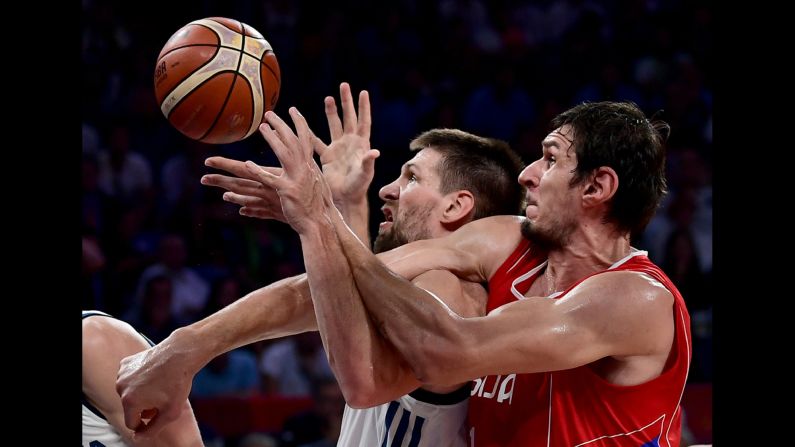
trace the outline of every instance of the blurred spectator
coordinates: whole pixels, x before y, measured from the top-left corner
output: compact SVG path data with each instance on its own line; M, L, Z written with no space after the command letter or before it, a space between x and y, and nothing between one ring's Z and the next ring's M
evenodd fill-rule
M700 154L692 149L685 149L675 152L670 152L668 157L669 169L669 194L663 201L660 209L652 219L642 235L641 245L649 250L650 259L662 266L665 255L665 244L671 233L678 228L688 228L693 239L696 255L700 268L703 272L712 272L712 190L709 171Z
M239 442L238 447L279 447L278 441L273 437L269 435L261 433L252 433L247 435Z
M138 153L130 150L130 139L129 130L126 126L117 124L109 131L108 150L100 151L98 160L99 164L99 186L105 194L125 200L134 199L142 195L149 193L152 186L152 172L148 161Z
M172 315L182 324L195 321L206 303L209 295L209 284L192 269L186 265L188 254L184 237L178 234L167 234L161 238L159 250L160 261L144 270L139 281L139 295L150 278L162 275L166 276L171 280L173 292L172 291L171 309Z
M536 109L530 96L522 85L517 82L515 72L503 62L493 64L494 78L478 88L472 93L467 101L464 118L464 125L468 131L478 134L509 141L515 138L522 127L529 126L536 117Z
M345 402L341 391L336 381L332 378L324 378L313 383L312 396L315 404L313 409L291 417L285 422L281 437L283 447L334 447L339 437Z
M321 379L333 377L319 334L315 332L305 332L275 342L266 348L260 360L260 371L263 376L263 383L266 393L276 393L288 396L303 397L310 396L313 382Z
M686 227L678 227L670 233L666 242L663 260L660 266L678 288L685 300L687 307L690 312L707 309L711 304L711 293L708 275L702 271L699 263L695 245L690 230Z
M101 298L101 283L98 274L103 268L106 262L105 256L95 237L87 235L82 235L82 261L81 265L82 305L82 309L92 309L102 307Z
M216 397L248 397L260 392L260 378L257 370L256 357L249 351L244 348L239 348L220 355L211 360L207 365L198 372L194 378L190 396L203 398Z
M168 336L174 330L180 326L171 311L171 307L173 292L173 282L167 275L153 275L143 283L143 295L140 307L135 307L125 318L155 343L158 343Z

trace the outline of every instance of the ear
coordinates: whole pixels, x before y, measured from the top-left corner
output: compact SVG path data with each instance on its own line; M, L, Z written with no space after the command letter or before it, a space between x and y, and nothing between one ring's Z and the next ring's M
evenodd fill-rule
M591 207L609 201L616 193L619 183L618 177L615 171L609 167L603 166L596 169L592 174L590 180L585 183L585 188L583 192L583 204L587 207Z
M449 229L454 230L470 221L474 210L474 196L469 190L458 190L445 195L445 206L441 220L442 224Z

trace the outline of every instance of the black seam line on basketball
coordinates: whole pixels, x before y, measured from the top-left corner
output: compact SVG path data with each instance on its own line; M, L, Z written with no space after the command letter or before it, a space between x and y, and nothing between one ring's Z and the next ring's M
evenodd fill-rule
M219 21L212 18L208 18L208 20L215 22L228 29L231 31L241 34L244 34L245 30L242 25L242 22L238 21L239 22L237 23L241 25L241 31L236 30Z
M259 61L263 65L269 70L273 77L276 83L275 93L269 99L269 103L271 106L275 106L280 90L280 77L264 60L268 53L273 53L273 50L266 50L263 54ZM266 91L265 85L265 81L264 76L260 75L260 82L264 97Z
M165 57L175 51L181 49L192 47L202 47L202 46L219 48L220 47L224 47L217 44L189 44L185 45L173 48L166 53L157 60L158 64ZM218 51L217 49L216 52Z
M252 123L256 120L255 113L255 102L253 98L254 92L253 86L245 76L239 76L247 85L252 94L251 107L251 123L249 124L249 128L245 130L244 136L248 133ZM263 117L265 112L265 104L263 104ZM263 102L264 100L264 89L263 91ZM260 120L263 119L261 115ZM261 78L263 76L258 76ZM258 124L257 128L260 126Z
M191 47L199 47L203 46L221 48L228 49L236 51L242 51L238 48L224 45L212 44L189 44L174 48L170 50L157 60L158 63L166 56L176 50ZM244 50L242 53L254 59L262 61L262 60L266 54L274 52L271 50L266 50L261 57L259 57Z
M240 51L240 48L231 47L226 45L222 45L215 43L191 43L186 45L182 45L181 47L175 47L171 49L165 54L161 56L156 60L158 64L167 56L175 51L190 47L208 47L225 48L231 50ZM243 50L243 54L245 54L257 60L257 55L249 53L248 51ZM264 56L269 53L273 53L273 50L266 50L259 59L261 61Z
M187 79L214 60L220 51L217 45L214 53L209 59L186 75L182 77L182 81L178 82L164 95L163 100L164 101ZM182 99L175 104L171 109L166 117L168 119L174 110L184 99L185 94ZM162 100L159 105L163 106L162 105Z
M238 21L238 22L241 26L242 31L238 31L233 29L225 24L219 21L212 18L208 18L208 20L210 20L221 25L228 29L232 31L240 34L245 35L245 24L242 22ZM265 40L264 37L248 36L246 37L252 38L254 39Z
M201 141L209 135L217 124L227 105L235 86L237 79L240 75L239 74L240 67L243 59L243 49L245 45L246 38L244 25L238 21L243 31L242 35L241 46L238 50L240 53L235 71L234 77L222 106L214 120L207 130L198 140Z
M198 84L192 89L188 92L173 106L169 112L168 116L165 118L170 119L171 114L179 107L179 105L191 96L194 92L199 91L202 86L217 77L221 75L230 73L234 74L235 72L231 70L222 70L212 75L203 81Z
M215 45L221 48L224 48L242 52L242 53L246 54L255 59L258 57L245 51L243 46L239 48L228 46L222 44L222 37L213 29L203 24L198 23L193 25L204 27L212 32L216 37L219 42ZM212 21L219 24L227 29L244 37L243 41L245 42L245 37L249 37L250 39L267 41L263 38L258 38L251 36L245 36L245 28L242 22L237 21L241 26L242 32L234 30L220 22L213 20ZM195 44L198 45L203 45L201 44ZM271 50L265 50L268 51L273 51Z

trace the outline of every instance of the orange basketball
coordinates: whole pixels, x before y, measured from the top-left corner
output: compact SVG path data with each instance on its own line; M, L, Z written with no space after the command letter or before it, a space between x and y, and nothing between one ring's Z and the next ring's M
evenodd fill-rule
M255 132L262 121L265 112L273 109L277 101L280 88L280 71L276 57L271 46L257 30L239 21L220 17L212 17L191 22L177 31L166 43L158 57L154 75L155 94L162 113L175 128L188 137L205 143L224 144L242 140Z

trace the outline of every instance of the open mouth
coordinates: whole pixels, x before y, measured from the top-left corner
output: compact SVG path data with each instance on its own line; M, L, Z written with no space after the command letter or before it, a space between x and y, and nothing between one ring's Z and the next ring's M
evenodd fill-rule
M385 206L381 208L381 209L384 215L384 220L379 226L380 229L390 228L393 223L393 213L391 209Z

